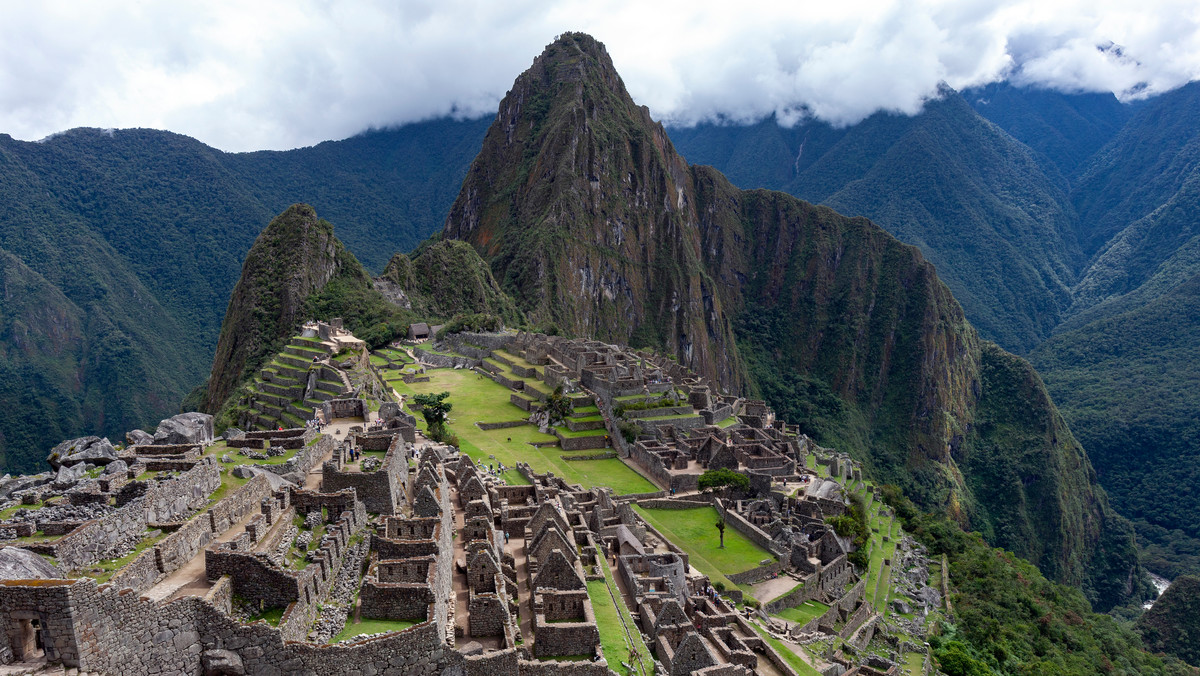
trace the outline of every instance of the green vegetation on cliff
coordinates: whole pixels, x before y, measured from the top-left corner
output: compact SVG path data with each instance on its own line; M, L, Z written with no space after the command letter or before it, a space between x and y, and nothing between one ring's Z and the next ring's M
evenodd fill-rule
M415 314L428 319L445 320L457 315L471 313L482 313L497 316L510 326L523 323L523 316L516 304L500 287L494 278L490 269L473 248L464 242L433 238L408 255L401 253L394 255L381 275L375 281L376 287L395 302L410 307Z
M1176 578L1149 610L1137 621L1136 626L1147 646L1153 650L1168 653L1186 661L1193 665L1200 666L1200 583L1200 577L1186 575Z
M931 556L947 555L950 564L949 575L955 623L929 639L942 670L948 674L1037 674L1090 675L1101 673L1129 676L1196 674L1195 670L1176 660L1148 654L1137 634L1110 616L1094 612L1078 589L1047 580L1038 569L1003 549L991 548L978 533L967 533L940 514L923 513L894 487L884 486L884 499L892 506L907 531L928 547Z
M48 449L65 438L96 433L119 441L127 430L149 426L178 411L181 398L206 377L229 298L247 249L270 218L294 202L309 202L336 221L348 247L377 271L396 250L412 248L440 225L489 121L440 119L365 134L294 151L228 154L178 134L144 129L116 130L76 129L36 142L20 142L0 133L0 248L9 291L0 306L6 324L0 331L0 384L10 405L0 417L0 473L39 470ZM30 304L15 298L17 276L28 280Z

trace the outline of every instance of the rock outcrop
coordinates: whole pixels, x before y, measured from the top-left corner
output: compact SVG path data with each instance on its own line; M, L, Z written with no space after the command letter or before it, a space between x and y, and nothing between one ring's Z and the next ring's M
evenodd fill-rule
M186 412L161 421L152 440L156 444L203 444L213 441L213 416L208 414L193 412Z
M117 452L108 439L94 436L87 436L65 441L55 446L47 457L47 462L53 467L57 469L64 465L71 466L82 463L105 464L117 460Z
M56 566L46 559L26 549L12 546L0 549L0 580L60 579L64 576Z

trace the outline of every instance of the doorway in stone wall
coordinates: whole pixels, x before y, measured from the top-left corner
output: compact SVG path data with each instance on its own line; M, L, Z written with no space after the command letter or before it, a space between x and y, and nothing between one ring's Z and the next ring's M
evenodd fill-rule
M43 631L40 618L36 617L13 617L16 627L17 638L13 643L13 656L16 661L28 662L40 659L45 657L45 647Z

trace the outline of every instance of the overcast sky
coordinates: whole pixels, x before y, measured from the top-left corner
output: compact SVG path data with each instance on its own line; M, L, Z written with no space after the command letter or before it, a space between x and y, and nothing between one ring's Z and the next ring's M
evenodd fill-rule
M678 125L717 117L746 122L774 113L787 122L807 113L837 124L853 123L879 109L914 113L942 80L957 89L1003 79L1067 90L1110 91L1125 99L1166 91L1200 77L1200 3L1195 0L976 1L840 0L633 2L496 0L438 0L434 2L336 2L325 0L270 0L138 2L23 2L0 0L0 132L31 141L70 127L152 127L185 133L224 150L286 149L349 136L362 130L449 114L490 115L514 79L559 32L582 29L604 42L635 101L649 106L655 117Z

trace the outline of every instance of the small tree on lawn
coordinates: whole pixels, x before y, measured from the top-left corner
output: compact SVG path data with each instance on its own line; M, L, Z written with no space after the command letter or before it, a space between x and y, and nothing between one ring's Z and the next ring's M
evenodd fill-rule
M419 394L415 396L414 401L421 409L422 414L427 424L429 436L436 441L440 441L445 438L446 434L445 424L448 419L448 414L452 408L452 403L445 401L450 395L449 391L436 394Z
M724 532L726 527L726 523L723 514L716 523L715 525L719 532L720 540L720 544L719 548L724 548L723 540Z
M748 491L750 487L750 481L747 476L726 468L713 469L703 473L698 481L698 487L702 490L708 490L724 486L729 486L738 491Z

